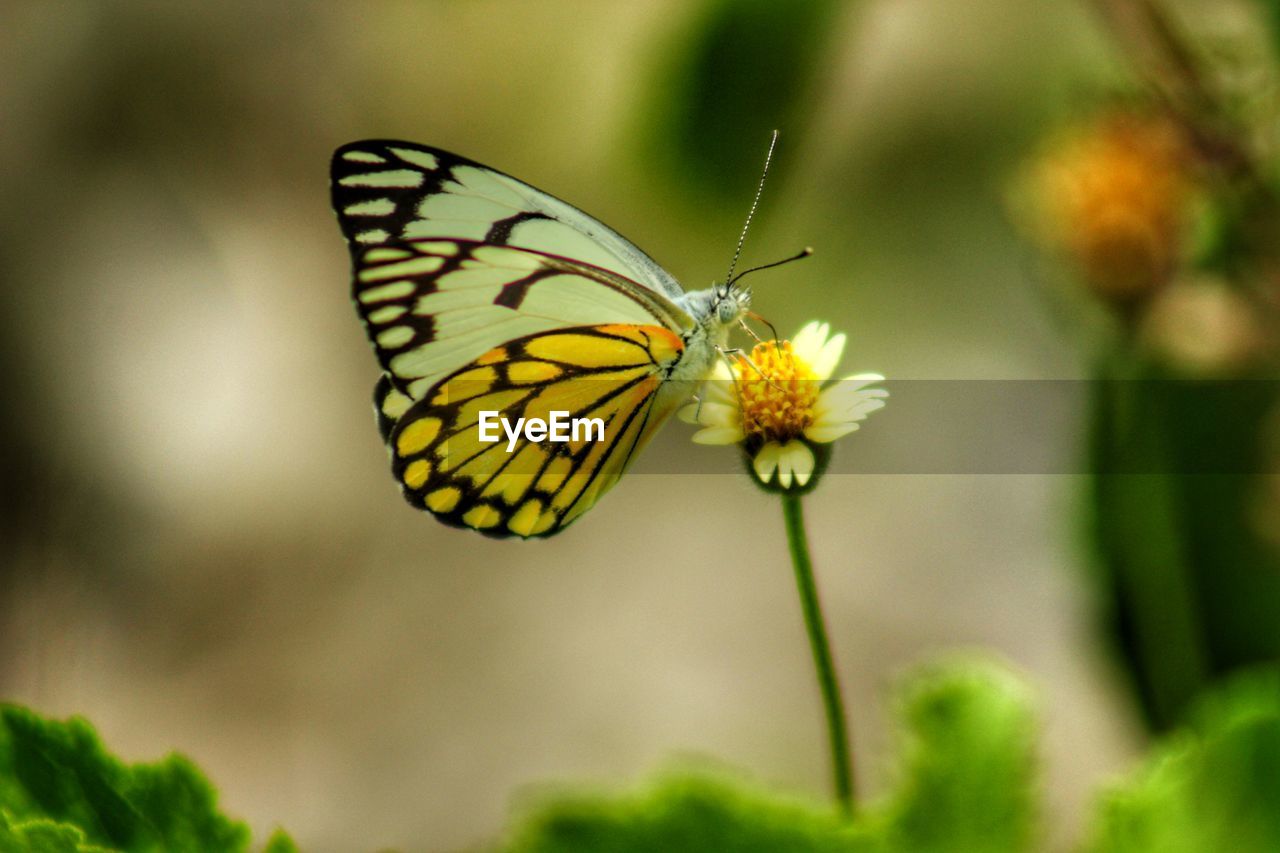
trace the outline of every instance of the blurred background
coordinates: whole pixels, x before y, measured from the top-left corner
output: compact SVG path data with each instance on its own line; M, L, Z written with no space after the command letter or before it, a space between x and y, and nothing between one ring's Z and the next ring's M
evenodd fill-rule
M1057 284L1018 223L1017 177L1055 129L1138 80L1105 17L1089 4L927 0L630 2L467 2L300 3L10 2L0 8L0 587L0 697L54 716L85 714L125 759L150 760L176 749L196 760L258 837L281 824L308 850L465 848L493 840L528 792L558 781L621 788L672 762L715 761L774 786L822 796L827 776L821 713L776 504L738 476L641 469L567 533L546 542L497 542L439 525L400 498L370 415L375 362L348 300L349 259L328 204L328 160L335 146L364 137L402 138L455 151L555 193L624 232L691 288L704 287L727 266L773 126L783 134L745 261L771 261L811 244L814 258L758 277L754 306L786 333L817 317L850 334L843 366L900 379L1079 379L1097 375L1092 343L1107 325ZM1097 783L1131 766L1153 715L1132 693L1100 622L1085 504L1106 505L1085 475L837 474L807 501L814 556L849 706L860 786L871 795L885 787L887 692L904 667L945 649L983 648L1024 671L1041 696L1046 836L1054 849L1071 845ZM1255 3L1178 3L1212 44L1267 50ZM1035 438L1063 458L1086 453L1089 417L1083 406ZM728 452L686 448L691 428L673 422L652 454ZM986 424L992 446L1023 439L1017 419ZM873 418L837 454L893 425ZM893 440L931 446L928 430Z

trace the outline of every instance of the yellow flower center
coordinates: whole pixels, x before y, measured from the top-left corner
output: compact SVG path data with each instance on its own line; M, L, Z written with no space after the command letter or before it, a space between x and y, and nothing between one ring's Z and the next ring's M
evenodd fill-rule
M808 364L794 354L790 341L767 341L755 345L748 358L739 354L734 365L734 371L743 423L743 431L748 439L787 441L798 436L813 422L815 405L820 393L820 379Z

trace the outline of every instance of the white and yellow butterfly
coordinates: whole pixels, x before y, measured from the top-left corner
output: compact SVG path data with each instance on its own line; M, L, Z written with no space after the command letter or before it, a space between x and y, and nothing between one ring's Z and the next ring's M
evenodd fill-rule
M685 293L675 279L627 239L578 209L505 174L444 151L401 141L371 140L344 145L332 160L332 202L353 257L353 298L384 373L374 392L379 426L407 500L444 521L495 536L546 537L566 527L612 487L656 428L695 391L727 344L729 329L748 314L751 292L731 278L706 290ZM564 412L605 421L604 439L557 443L481 441L477 422L482 411L498 412L510 422Z

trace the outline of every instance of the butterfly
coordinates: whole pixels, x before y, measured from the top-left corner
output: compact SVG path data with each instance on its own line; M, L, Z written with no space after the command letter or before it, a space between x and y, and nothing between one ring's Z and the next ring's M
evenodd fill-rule
M373 392L378 425L406 500L445 522L497 537L545 537L559 532L593 506L618 480L655 430L693 393L726 347L730 328L748 316L752 291L731 277L705 290L685 292L673 277L626 238L573 206L495 169L445 151L402 141L368 140L341 146L332 157L332 203L353 260L353 300L383 372ZM532 426L509 440L487 441L481 419L500 418L506 425L547 421L564 414L605 427L559 441L541 440Z

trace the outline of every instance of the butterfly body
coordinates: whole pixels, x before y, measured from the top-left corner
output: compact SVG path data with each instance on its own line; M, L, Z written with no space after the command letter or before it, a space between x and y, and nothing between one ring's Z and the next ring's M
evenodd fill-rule
M441 150L398 141L374 140L345 145L335 153L332 168L332 201L353 258L353 299L384 372L374 391L379 426L407 500L444 521L495 536L547 536L559 531L586 511L613 485L658 426L696 390L726 346L729 332L749 308L750 289L721 285L688 293L646 254L611 229L564 202L500 172ZM485 442L480 418L495 414L510 422L544 421L566 412L605 423L603 440Z

